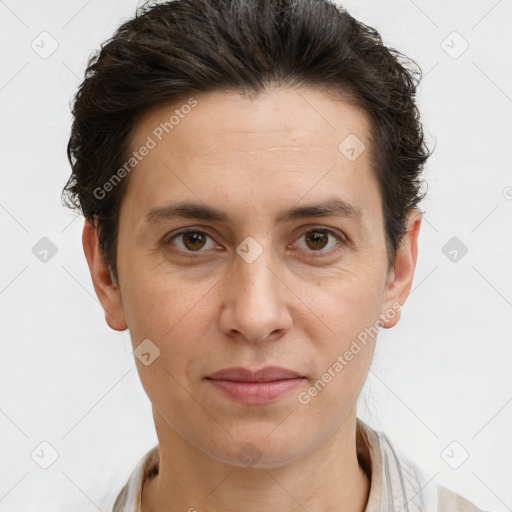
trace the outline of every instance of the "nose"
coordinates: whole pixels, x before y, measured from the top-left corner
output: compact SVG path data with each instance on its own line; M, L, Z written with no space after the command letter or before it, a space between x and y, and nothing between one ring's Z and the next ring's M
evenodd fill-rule
M291 329L292 319L290 312L290 302L294 297L284 282L283 269L279 270L279 263L273 258L270 250L265 249L256 260L249 263L241 257L237 255L231 270L222 282L222 286L218 290L222 310L220 316L220 327L225 334L230 337L238 337L247 341L260 342L281 337Z

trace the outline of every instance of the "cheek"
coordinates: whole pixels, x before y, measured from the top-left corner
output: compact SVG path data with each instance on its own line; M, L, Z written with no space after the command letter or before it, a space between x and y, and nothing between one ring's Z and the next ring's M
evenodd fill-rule
M373 326L379 316L382 298L382 280L375 270L366 267L362 268L341 269L330 274L328 278L316 283L313 287L301 285L302 293L301 298L305 306L309 320L304 320L310 339L324 339L326 343L326 353L331 353L333 347L340 349L367 327Z
M199 305L201 298L205 296L207 289L197 283L187 283L168 272L163 272L138 265L134 260L126 267L125 274L130 277L122 284L123 305L129 329L132 337L137 338L154 337L156 341L164 338L166 333L170 333L184 322L188 322L187 315Z
M377 324L368 313L364 315L356 314L351 318L349 308L338 310L339 323L333 326L337 334L336 339L311 339L312 343L317 345L311 347L315 359L314 370L307 388L302 391L297 397L298 402L303 409L304 414L303 418L322 414L329 425L337 425L351 412L364 385L373 356L378 332Z
M145 279L133 280L126 294L127 323L134 348L143 340L150 339L158 348L160 353L155 365L166 369L176 377L188 375L194 372L194 367L201 362L197 355L203 353L208 344L218 340L213 331L215 325L212 319L215 315L207 295L213 284L208 282L186 283L169 274L157 273Z
M355 401L364 383L373 356L378 328L381 298L377 273L358 271L351 273L345 272L336 279L326 281L323 287L316 287L304 296L304 302L315 314L308 312L302 321L311 350L315 357L313 384L317 382L302 402L315 401L327 410L340 411L341 404Z
M136 303L132 303L137 312L129 324L130 334L134 351L140 343L141 349L147 345L149 349L144 348L145 352L155 353L156 355L149 365L144 364L144 360L137 357L135 359L141 383L150 401L167 409L167 417L172 418L172 409L183 410L183 404L190 400L190 396L186 391L203 371L205 347L209 337L205 331L208 327L208 321L200 311L200 303L187 297L179 296L160 295L156 294L138 295ZM145 296L149 302L144 301ZM150 339L151 343L144 341Z

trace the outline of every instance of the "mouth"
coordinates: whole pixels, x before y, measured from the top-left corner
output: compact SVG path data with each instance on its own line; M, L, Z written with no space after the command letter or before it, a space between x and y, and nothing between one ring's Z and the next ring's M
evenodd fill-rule
M275 401L304 382L307 378L299 372L280 367L273 366L254 371L241 367L227 368L214 373L204 378L209 382L219 391L224 395L238 402L245 404L259 405Z
M258 370L254 371L241 367L235 367L223 369L208 376L207 379L220 380L227 380L241 382L269 382L304 377L301 373L286 368L275 366L269 366Z

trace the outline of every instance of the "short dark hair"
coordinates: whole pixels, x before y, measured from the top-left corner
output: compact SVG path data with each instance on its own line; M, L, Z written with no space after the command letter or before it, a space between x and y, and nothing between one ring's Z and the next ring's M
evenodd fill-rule
M97 228L101 250L116 282L118 278L116 262L120 205L129 179L129 175L102 197L97 192L130 158L130 138L137 123L145 113L157 107L182 101L192 95L215 91L228 91L253 96L277 86L311 86L347 97L369 115L371 166L377 177L382 200L388 262L391 268L396 264L396 252L406 232L406 214L422 200L420 173L430 153L426 145L415 98L417 87L421 78L421 69L413 60L385 45L377 31L352 17L344 8L326 0L175 0L162 3L147 2L136 10L134 18L123 23L109 40L89 57L84 79L75 96L72 108L73 122L67 152L72 169L71 175L63 190L63 204L82 213Z

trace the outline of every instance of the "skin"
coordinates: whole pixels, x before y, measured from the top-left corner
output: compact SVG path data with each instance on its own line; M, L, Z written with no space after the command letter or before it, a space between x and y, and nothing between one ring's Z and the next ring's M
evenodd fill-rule
M151 402L160 451L160 472L143 486L142 511L240 511L364 511L371 483L357 461L355 438L356 402L368 373L377 337L370 338L366 346L306 405L299 403L298 393L311 387L364 329L379 322L384 329L394 327L401 314L388 315L394 304L404 304L411 288L416 262L421 213L413 208L408 215L407 233L398 251L395 269L388 269L380 192L365 150L355 161L349 161L337 147L352 132L369 147L367 115L346 102L315 89L286 87L250 99L234 93L218 92L197 96L198 105L133 169L121 209L118 248L119 283L114 282L101 254L95 229L86 221L83 233L83 245L96 293L102 303L108 325L115 330L129 329L134 349L147 338L160 349L160 354L148 367L135 358L141 382ZM204 377L226 367L241 366L254 370L273 364L298 371L306 377L298 387L270 404L243 405L221 394ZM150 226L143 217L150 208L178 201L196 201L225 211L230 216L227 222L177 218ZM275 218L283 208L319 202L334 195L361 207L360 218L323 217L300 219L276 223ZM132 149L141 147L158 124L170 119L176 104L149 112L133 132ZM250 264L235 249L249 235L259 243L264 252ZM250 441L262 457L251 468L243 463L237 452ZM198 241L171 236L182 227L197 227L209 236ZM335 231L316 245L306 236L320 227Z

